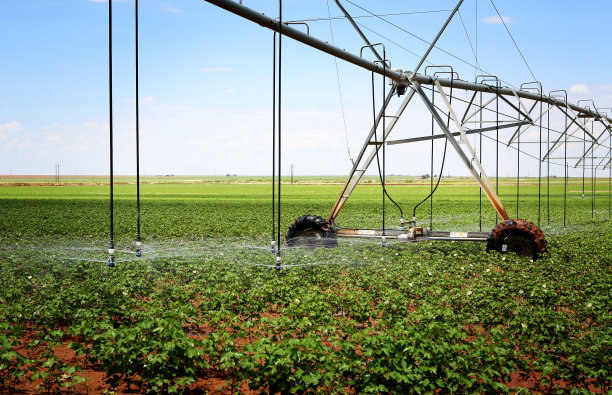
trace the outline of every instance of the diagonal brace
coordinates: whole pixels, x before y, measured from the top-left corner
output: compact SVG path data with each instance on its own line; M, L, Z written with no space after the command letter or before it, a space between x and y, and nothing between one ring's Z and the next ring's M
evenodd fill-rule
M445 103L449 109L451 115L461 134L462 141L466 144L471 152L474 162L480 170L483 178L473 165L471 160L467 156L441 117L436 109L422 89L420 85L416 80L412 79L411 84L419 95L439 126L443 131L451 144L475 179L497 212L503 220L510 219L501 202L476 156L474 151L469 142L459 120L456 116L447 98L438 82L434 80Z

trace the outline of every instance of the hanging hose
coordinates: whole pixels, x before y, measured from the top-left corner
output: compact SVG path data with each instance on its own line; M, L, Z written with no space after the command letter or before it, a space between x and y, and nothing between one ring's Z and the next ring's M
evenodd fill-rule
M110 238L107 263L109 267L113 267L115 264L114 232L114 214L113 210L114 206L113 181L114 183L113 166L113 112L112 89L112 1L109 1L108 17L109 29L109 127L110 168L110 205L109 209L110 229Z
M276 243L275 239L276 235L275 228L276 215L275 210L275 174L276 142L276 31L273 34L273 81L272 85L273 89L272 128L272 183L272 221L271 244L271 252L276 254Z
M416 211L419 206L433 196L437 189L441 180L442 175L444 168L446 154L447 150L448 138L449 137L445 138L445 142L442 161L440 170L437 181L435 186L427 196L420 202L414 206L413 211L413 220L417 219L416 218ZM452 103L453 91L454 73L451 72L450 96L449 103ZM447 129L450 124L450 110L447 116ZM430 176L433 177L433 175Z
M141 228L140 213L140 175L139 134L139 60L138 55L139 51L138 20L138 0L135 0L135 59L136 81L136 132L136 177L137 199L137 229L136 252L136 256L139 257L142 255Z
M403 223L403 217L404 219L403 211L399 205L394 201L388 193L383 178L378 152L378 143L376 129L376 112L375 97L374 76L374 72L372 72L372 101L373 107L374 131L374 138L376 154L377 165L379 176L381 183L384 195L395 205L400 212L400 215L402 219L402 225ZM385 131L383 129L383 141ZM383 216L384 218L384 211Z
M277 238L276 242L277 244L276 269L280 271L281 265L281 258L280 249L281 235L280 231L281 225L281 154L282 153L281 146L281 118L282 114L281 110L282 76L282 0L279 0L279 46L278 85L278 190L277 213Z

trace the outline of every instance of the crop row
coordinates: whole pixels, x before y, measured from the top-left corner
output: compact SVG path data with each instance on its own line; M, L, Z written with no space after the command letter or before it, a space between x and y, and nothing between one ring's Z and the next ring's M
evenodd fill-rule
M610 387L610 296L612 249L608 224L586 234L572 234L550 240L552 253L537 261L484 253L480 246L449 243L412 246L392 245L384 249L372 244L343 244L338 248L311 252L298 249L286 252L286 259L296 264L318 262L335 264L303 266L277 271L248 264L267 261L269 252L237 248L203 249L199 257L130 261L112 269L87 261L57 261L29 251L9 249L2 251L0 287L2 334L2 386L19 386L26 378L50 386L82 386L79 370L99 366L105 371L108 388L131 385L153 392L177 391L195 386L199 380L221 372L234 391L247 384L251 389L271 391L361 392L496 391L507 391L520 385L539 391L565 387L581 391L607 391ZM53 356L57 346L68 344L81 358L78 367Z

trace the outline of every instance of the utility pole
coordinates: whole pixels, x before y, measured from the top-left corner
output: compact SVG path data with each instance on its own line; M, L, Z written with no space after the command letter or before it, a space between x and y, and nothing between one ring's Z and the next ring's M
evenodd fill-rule
M294 164L291 164L291 185L293 185L294 181Z

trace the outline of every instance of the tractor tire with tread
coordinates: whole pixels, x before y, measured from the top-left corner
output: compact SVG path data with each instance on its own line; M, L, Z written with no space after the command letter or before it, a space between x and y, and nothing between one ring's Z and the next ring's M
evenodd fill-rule
M304 215L299 217L290 224L285 236L286 244L291 247L296 246L303 246L308 248L327 247L337 247L337 236L332 226L327 223L324 218L314 215Z
M509 219L497 225L492 231L487 240L487 244L486 251L497 251L503 254L512 252L520 256L530 257L535 261L540 254L544 253L547 249L547 243L543 233L537 226L532 223L522 219Z

